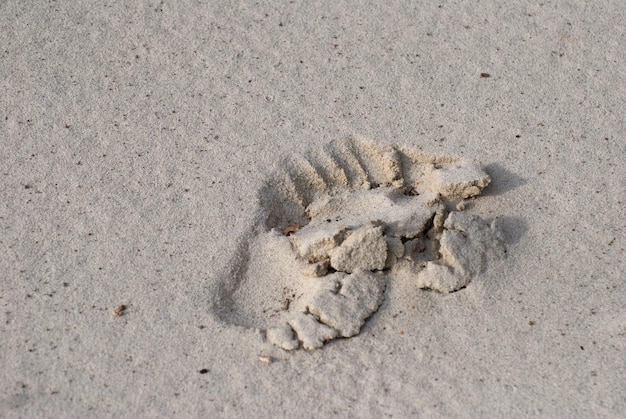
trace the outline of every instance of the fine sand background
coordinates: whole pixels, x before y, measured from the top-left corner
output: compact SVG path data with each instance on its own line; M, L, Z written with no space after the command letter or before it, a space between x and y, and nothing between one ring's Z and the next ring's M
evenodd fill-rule
M249 415L452 416L618 416L626 411L626 293L624 289L626 232L625 9L623 1L497 2L319 2L106 2L84 1L28 2L0 1L0 416ZM268 171L279 159L356 134L382 144L397 143L428 152L481 160L494 181L469 210L486 218L501 216L509 255L460 292L444 295L415 289L402 295L389 290L386 301L355 338L334 341L317 351L286 352L264 343L258 333L222 322L209 303L224 284L259 208L257 194ZM120 318L111 313L121 303L128 307ZM271 365L258 361L260 355L274 357Z

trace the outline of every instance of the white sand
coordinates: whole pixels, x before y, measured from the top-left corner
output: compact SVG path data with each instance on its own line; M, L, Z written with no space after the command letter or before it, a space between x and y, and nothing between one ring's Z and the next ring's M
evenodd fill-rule
M0 416L216 416L326 416L332 414L356 416L618 416L626 412L626 234L625 9L621 0L592 2L434 2L375 5L234 2L215 5L163 1L116 3L60 1L49 3L0 2ZM249 248L260 210L259 193L275 162L358 134L381 145L395 143L434 154L482 161L493 181L465 211L489 220L499 215L508 257L493 262L463 290L445 295L395 281L388 284L382 305L356 336L333 341L316 350L286 351L263 341L251 314L232 321L236 277L259 249ZM266 266L278 279L289 267ZM119 318L112 313L120 305L127 306Z

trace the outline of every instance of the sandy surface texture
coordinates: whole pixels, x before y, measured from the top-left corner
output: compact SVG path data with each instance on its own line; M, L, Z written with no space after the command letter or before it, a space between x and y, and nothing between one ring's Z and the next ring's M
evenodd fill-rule
M0 417L171 416L481 416L616 417L626 412L626 121L626 9L622 1L265 2L81 1L26 2L0 0Z

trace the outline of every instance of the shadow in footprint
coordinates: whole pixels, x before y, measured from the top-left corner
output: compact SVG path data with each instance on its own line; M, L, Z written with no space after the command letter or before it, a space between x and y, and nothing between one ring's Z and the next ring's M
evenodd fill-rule
M527 180L510 171L498 163L493 163L485 166L485 171L490 175L492 182L483 192L483 196L494 195L501 195L527 183Z
M528 224L524 218L518 217L506 216L502 216L497 218L497 224L498 228L502 231L504 242L508 245L517 244L526 233L528 229Z
M334 141L307 154L287 157L269 176L259 192L259 213L255 224L242 238L213 299L213 312L225 323L264 330L268 341L286 350L299 348L314 349L333 339L357 335L366 320L376 312L383 301L386 285L396 277L410 277L416 287L447 293L463 288L486 268L489 259L503 256L504 248L499 231L477 216L464 212L464 200L477 196L492 181L479 165L452 157L438 157L410 148L376 144L360 138ZM497 165L491 165L494 175L507 177L510 189L521 181ZM506 219L502 223L513 227L513 221Z

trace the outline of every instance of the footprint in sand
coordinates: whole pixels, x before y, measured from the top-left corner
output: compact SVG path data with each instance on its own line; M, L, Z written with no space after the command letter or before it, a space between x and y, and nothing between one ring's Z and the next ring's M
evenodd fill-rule
M485 269L489 259L502 257L506 250L495 228L479 217L463 211L467 200L477 196L491 181L479 164L450 157L437 157L412 149L376 144L357 138L351 140L335 141L307 155L287 158L268 178L259 195L259 221L242 240L214 303L214 308L221 319L230 323L264 330L268 341L286 350L319 348L326 342L339 337L347 338L358 334L365 321L377 311L384 298L386 284L396 272L414 278L415 286L445 293L460 290Z

